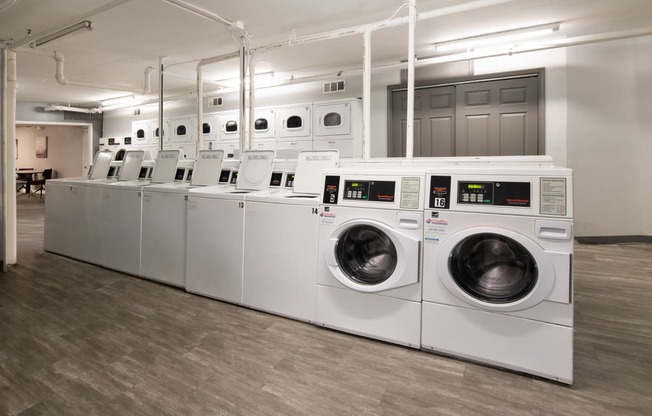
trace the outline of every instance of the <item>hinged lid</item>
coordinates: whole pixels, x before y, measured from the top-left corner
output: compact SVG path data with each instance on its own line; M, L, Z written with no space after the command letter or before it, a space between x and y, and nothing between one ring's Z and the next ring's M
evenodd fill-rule
M199 186L218 185L219 181L224 154L224 150L200 150L198 153L194 168L192 179L190 183L194 186Z
M181 152L180 150L158 150L156 161L151 178L151 183L160 183L173 182L175 177L178 162Z
M337 167L339 162L339 152L336 150L305 150L300 152L298 156L293 189L295 193L320 194L322 185L322 173L324 169L333 168Z
M144 157L144 150L130 150L125 152L122 164L118 177L118 181L125 181L136 180L139 178L140 170Z
M236 184L236 190L263 190L268 188L271 178L275 152L272 150L248 150L243 152Z

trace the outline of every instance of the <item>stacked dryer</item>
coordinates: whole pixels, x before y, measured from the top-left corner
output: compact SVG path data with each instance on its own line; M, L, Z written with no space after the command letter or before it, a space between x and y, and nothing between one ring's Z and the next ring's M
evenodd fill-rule
M317 265L318 208L323 170L336 167L339 159L338 152L331 150L322 151L306 150L299 153L296 168L296 177L288 176L285 191L273 191L257 193L247 197L245 216L245 235L244 302L246 306L305 321L314 321Z
M319 239L316 311L316 322L331 328L416 348L420 348L421 332L421 302L422 294L420 268L425 180L423 170L395 168L388 169L380 167L373 168L326 170L319 210Z
M428 198L424 218L424 238L422 348L536 375L572 384L573 352L573 307L572 284L573 223L572 174L569 169L546 167L498 167L485 166L427 170Z

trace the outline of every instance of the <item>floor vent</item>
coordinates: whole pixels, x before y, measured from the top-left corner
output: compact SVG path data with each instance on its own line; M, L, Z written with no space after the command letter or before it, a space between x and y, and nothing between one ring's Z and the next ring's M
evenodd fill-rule
M345 80L341 80L337 81L325 82L323 85L323 93L327 94L328 93L332 93L337 92L344 91L345 87Z

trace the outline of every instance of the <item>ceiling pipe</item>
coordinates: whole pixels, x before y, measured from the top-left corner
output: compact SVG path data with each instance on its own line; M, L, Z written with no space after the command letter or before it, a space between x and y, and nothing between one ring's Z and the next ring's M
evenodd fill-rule
M15 180L16 148L16 98L18 87L16 56L15 51L4 49L0 51L3 55L3 67L0 73L4 73L6 77L4 101L0 100L4 107L5 116L3 128L4 156L4 188L3 207L5 220L4 227L4 237L5 261L6 265L17 264L17 232Z
M6 0L0 4L0 13L4 12L14 6L21 1L19 0Z
M249 57L248 75L249 83L249 105L248 120L249 118L248 129L246 130L247 136L247 142L248 144L247 149L252 149L254 146L255 118L255 63L257 55L253 51Z
M258 52L266 52L292 46L328 40L337 39L343 37L355 35L361 35L369 31L374 31L397 26L405 24L409 24L410 16L403 16L388 19L384 21L351 27L333 31L299 37L291 36L287 42L278 42L254 48L252 50ZM460 5L446 7L428 12L419 13L415 16L417 20L426 20L441 17L466 11L474 10L506 3L517 1L518 0L478 0Z
M64 66L65 58L60 52L54 51L45 51L29 48L19 48L17 52L52 58L55 60L56 67L55 78L58 83L63 86L69 85L73 86L120 91L141 94L148 94L151 90L151 66L145 69L145 75L144 88L133 86L128 86L108 84L90 83L86 82L69 80L64 73Z
M414 86L415 62L416 58L415 53L415 43L416 13L416 0L410 0L409 5L408 41L407 76L407 109L406 132L406 159L412 159L414 151L414 131L413 127L414 123Z
M230 26L234 23L218 15L199 7L182 0L162 0L169 4L177 7L201 17L205 18L209 20Z
M371 136L370 132L371 122L371 45L371 31L365 32L363 37L364 45L363 68L363 134L362 138L363 144L363 158L367 159L371 157Z
M198 132L198 150L203 149L203 98L204 96L203 91L204 87L203 74L203 66L221 62L232 59L238 58L240 55L240 51L238 51L203 59L197 64L196 73L197 87L196 91L197 97L197 108L198 120L197 124Z
M93 114L102 113L103 111L102 107L87 108L67 106L56 104L47 104L44 108L45 111L66 111L84 113L89 114Z

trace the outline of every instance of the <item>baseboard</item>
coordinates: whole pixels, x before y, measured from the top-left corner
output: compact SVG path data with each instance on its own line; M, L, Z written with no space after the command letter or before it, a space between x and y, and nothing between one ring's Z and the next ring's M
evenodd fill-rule
M629 236L592 236L576 237L575 240L580 243L587 244L616 244L639 243L652 243L652 236L636 235L631 235Z

